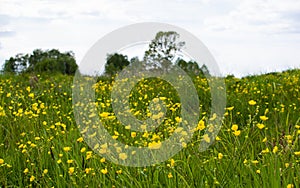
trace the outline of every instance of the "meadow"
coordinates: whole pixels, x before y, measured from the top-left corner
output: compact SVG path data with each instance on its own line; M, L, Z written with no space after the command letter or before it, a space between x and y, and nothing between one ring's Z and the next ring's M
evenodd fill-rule
M215 140L207 140L213 144L204 152L199 152L199 140L203 138L203 132L207 126L210 102L210 90L206 78L196 77L192 79L199 96L200 106L199 122L191 142L184 143L184 147L181 151L165 162L145 167L128 167L115 164L94 152L94 148L89 147L82 136L74 119L72 99L73 77L64 75L38 75L39 82L30 86L30 75L0 75L0 187L276 187L299 187L300 183L300 82L300 70L290 70L285 72L251 76L240 79L229 76L225 78L227 98L227 102L222 127ZM103 122L105 127L114 139L132 146L149 147L156 147L176 131L176 126L179 121L180 101L177 94L168 83L158 80L143 80L132 90L130 98L131 111L137 119L143 119L151 115L147 109L148 102L158 97L167 104L168 112L161 125L152 132L142 133L131 131L130 127L122 125L117 119L112 108L110 94L114 82L102 79L95 86L96 99L95 104L100 107L97 113Z

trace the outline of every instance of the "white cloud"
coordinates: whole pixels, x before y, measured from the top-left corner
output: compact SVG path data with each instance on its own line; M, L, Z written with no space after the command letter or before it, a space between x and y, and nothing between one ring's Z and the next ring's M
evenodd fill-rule
M185 0L164 1L156 0L92 0L83 2L79 0L52 1L44 0L38 1L0 0L0 34L9 31L10 35L0 35L0 62L20 52L28 53L37 48L57 48L61 50L73 50L79 62L86 52L95 42L106 34L120 27L137 22L153 21L169 23L186 29L203 41L215 56L220 65L221 71L225 73L233 73L237 75L243 75L247 73L257 73L274 69L286 68L299 64L296 59L300 59L296 49L300 49L300 0L294 0L219 0Z

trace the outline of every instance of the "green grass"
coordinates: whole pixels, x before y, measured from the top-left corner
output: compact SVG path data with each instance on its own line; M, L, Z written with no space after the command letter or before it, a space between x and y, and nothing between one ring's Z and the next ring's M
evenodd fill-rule
M221 130L218 135L218 139L204 152L199 152L199 141L203 135L203 131L196 131L190 143L181 151L170 159L162 163L146 167L129 167L117 165L98 155L84 142L79 139L81 135L74 118L72 103L72 91L73 77L60 75L40 75L38 84L30 88L29 75L10 76L6 75L0 75L0 187L108 187L285 187L290 186L299 187L300 167L300 146L299 142L300 134L300 70L291 70L286 72L247 77L242 79L226 78L227 107ZM118 141L135 146L146 146L153 141L162 141L168 138L177 127L176 119L179 115L180 106L176 103L180 103L179 97L169 84L162 81L149 79L140 82L131 93L130 106L137 119L144 120L150 115L147 106L152 99L158 96L166 97L165 102L168 109L173 108L173 111L167 113L162 125L146 136L137 132L135 136L131 136L131 131L120 123L114 116L110 99L110 95L112 83L100 80L97 85L96 93L98 105L103 107L98 109L98 113L109 112L112 118L102 119L105 127L112 136L116 136ZM210 94L206 80L195 77L193 81L199 96L200 106L199 118L207 122L210 106ZM259 129L257 124L263 124L265 128ZM256 101L255 105L248 104L251 100ZM260 116L267 116L268 120L262 120ZM143 98L147 93L147 99Z

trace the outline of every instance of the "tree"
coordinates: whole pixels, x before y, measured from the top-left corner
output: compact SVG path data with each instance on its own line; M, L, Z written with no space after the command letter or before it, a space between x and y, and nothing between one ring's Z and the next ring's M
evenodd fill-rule
M59 50L55 49L43 51L40 49L35 49L32 54L28 54L24 55L22 54L18 54L14 57L12 57L8 60L6 60L3 68L3 72L19 73L28 72L36 72L40 73L42 72L55 73L70 74L74 74L78 67L75 61L74 54L73 52L69 52L61 53Z
M113 54L108 54L107 57L107 61L105 65L105 74L111 76L115 75L116 74L122 70L122 69L130 64L130 61L128 61L128 57L121 54L115 53Z
M7 60L5 61L3 69L3 72L14 73L19 73L24 72L26 68L28 65L28 57L27 53L26 55L21 54L17 54L15 57L11 57Z
M145 52L144 56L144 60L147 65L152 68L156 69L156 68L164 70L162 71L167 71L173 63L178 51L180 51L185 44L186 43L181 41L179 42L176 40L179 38L179 34L173 31L169 31L167 32L159 31L149 45L149 49Z

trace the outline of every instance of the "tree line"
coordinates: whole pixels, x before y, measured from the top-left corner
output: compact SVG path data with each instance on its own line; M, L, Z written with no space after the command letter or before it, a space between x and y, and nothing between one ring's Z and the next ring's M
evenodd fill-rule
M111 77L121 71L127 66L139 65L144 66L148 69L158 70L164 72L170 70L174 64L178 66L191 76L203 76L210 73L204 63L200 68L197 62L193 61L186 61L180 57L180 53L185 44L185 41L178 41L179 37L179 34L173 31L168 31L166 32L160 31L150 43L147 50L145 51L143 59L141 61L137 56L129 60L127 56L119 53L109 54L107 56L104 73L104 76ZM16 74L25 73L59 73L71 75L75 74L78 67L75 60L74 53L71 51L63 53L56 49L46 50L36 49L30 54L19 54L6 60L1 71L4 73L12 73Z

